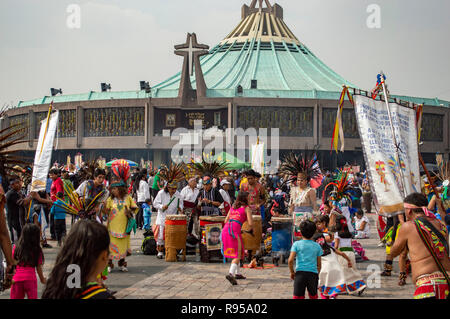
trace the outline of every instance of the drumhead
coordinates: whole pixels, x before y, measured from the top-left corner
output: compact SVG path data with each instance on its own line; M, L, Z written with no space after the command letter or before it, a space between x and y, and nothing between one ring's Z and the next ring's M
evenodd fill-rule
M273 217L271 218L272 222L288 223L292 223L292 218L288 217Z
M200 215L199 220L203 221L220 222L224 222L226 218L226 216L201 216Z
M166 220L186 220L187 217L184 215L167 215L166 218Z

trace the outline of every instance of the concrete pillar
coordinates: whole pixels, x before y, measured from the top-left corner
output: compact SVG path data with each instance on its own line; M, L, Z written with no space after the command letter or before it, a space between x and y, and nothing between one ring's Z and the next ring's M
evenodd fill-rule
M29 130L28 135L29 148L33 148L34 144L34 139L38 139L39 137L40 136L35 136L36 126L37 125L34 112L30 107L28 115Z
M76 134L77 148L80 148L82 145L82 140L84 136L84 110L82 106L77 106L76 111Z

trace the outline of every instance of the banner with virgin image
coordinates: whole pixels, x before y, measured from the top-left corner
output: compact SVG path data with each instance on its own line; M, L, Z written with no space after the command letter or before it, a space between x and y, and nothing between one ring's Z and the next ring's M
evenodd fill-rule
M393 128L397 145L395 144L387 107L385 101L378 101L364 96L354 95L356 117L369 179L375 204L378 214L385 216L393 216L403 212L403 200L405 196L414 192L420 192L421 187L420 180L416 123L416 113L413 109L394 103L389 103ZM398 157L396 152L398 148Z

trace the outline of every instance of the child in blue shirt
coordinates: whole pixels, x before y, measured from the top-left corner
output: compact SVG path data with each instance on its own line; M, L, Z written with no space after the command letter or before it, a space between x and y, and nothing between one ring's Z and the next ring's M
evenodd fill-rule
M145 203L142 204L143 214L144 223L143 228L146 231L150 229L151 223L151 214L152 216L151 207L151 199L146 199Z
M316 231L316 226L314 222L307 220L300 223L300 229L303 239L295 242L292 247L288 263L291 274L291 279L294 280L294 299L305 299L305 291L307 288L310 299L318 299L318 284L319 278L318 274L321 268L321 258L323 251L320 245L314 241L312 239ZM296 258L296 267L294 272L294 261Z
M66 234L66 214L64 210L60 207L57 207L64 205L64 203L61 199L62 199L64 195L62 192L58 192L56 196L59 198L61 198L56 201L55 201L51 208L50 215L54 215L55 231L56 235L56 239L58 242L58 247L61 247L61 244Z

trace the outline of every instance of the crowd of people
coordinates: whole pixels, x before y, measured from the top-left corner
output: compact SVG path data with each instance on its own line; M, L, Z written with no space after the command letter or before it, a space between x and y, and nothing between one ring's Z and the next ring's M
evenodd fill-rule
M365 173L354 173L347 167L323 174L314 161L306 161L300 156L290 154L282 163L277 173L263 176L253 170L241 171L227 171L225 166L218 163L193 166L191 171L181 164L163 165L157 169L131 168L126 160L116 160L109 169L86 164L82 168L54 166L50 169L46 190L30 193L30 181L26 178L27 170L8 179L2 177L2 204L6 210L6 216L0 216L0 242L6 263L4 287L11 288L10 299L37 298L37 276L45 288L41 298L115 298L105 283L116 262L120 272L128 272L126 257L131 255L130 235L138 229L144 230L144 237L155 238L156 258L163 259L165 255L165 228L167 215L186 215L188 242L199 243L202 237L199 217L204 216L225 216L224 226L220 235L223 257L232 261L225 277L233 285L246 278L241 270L246 259L254 266L253 259L270 255L270 249L255 251L247 250L242 239L243 225L247 225L246 232L254 236L255 216L261 216L263 234L261 242L263 248L271 234L273 217L290 217L293 221L293 239L288 262L291 277L294 282L293 297L304 300L307 289L310 298L333 299L342 294L362 295L367 286L356 266L357 262L367 260L361 240L371 237L371 227L378 227L380 236L380 246L386 246L386 262L382 276L391 276L393 259L399 256L400 271L399 284L404 286L409 267L417 289L414 298L445 298L449 289L443 269L450 272L450 262L448 258L448 215L442 214L435 196L428 190L429 199L418 192L405 198L405 213L387 218L379 217L377 225L372 225L367 215L372 214L372 195L369 181ZM60 249L54 266L47 279L43 274L42 267L45 261L45 249L51 248L50 241L54 241ZM71 288L66 285L69 265L79 265L81 269L81 288ZM420 240L420 233L425 238L431 238L429 247ZM320 180L318 189L311 187L311 180ZM450 199L444 196L442 200L448 209ZM445 193L445 182L438 189ZM48 228L50 238L45 237Z

